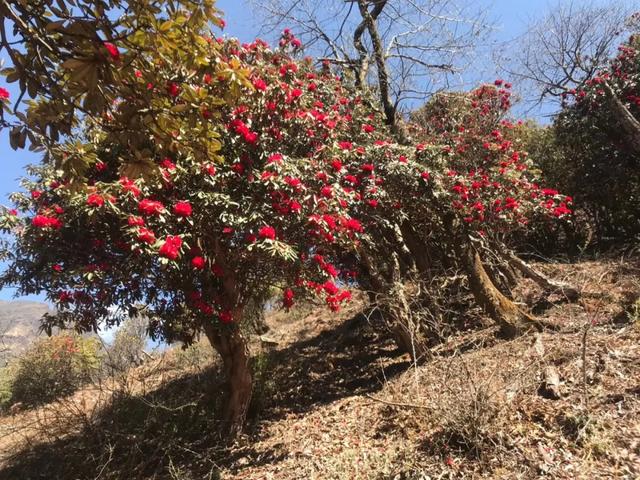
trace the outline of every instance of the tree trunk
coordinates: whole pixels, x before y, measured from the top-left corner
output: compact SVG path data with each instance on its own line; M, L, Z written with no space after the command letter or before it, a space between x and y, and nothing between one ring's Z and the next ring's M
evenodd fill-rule
M431 352L425 339L419 324L416 324L412 317L412 313L404 291L404 286L401 282L396 282L391 289L389 303L386 307L391 315L393 323L392 332L394 339L401 350L409 354L413 362L421 362L431 359Z
M373 263L370 256L365 249L361 247L358 252L369 274L372 285L378 294L375 300L380 310L387 319L387 324L396 343L400 350L410 354L413 361L423 361L431 358L431 353L419 326L413 320L410 306L405 295L405 288L401 276L398 255L395 251L391 254L390 271L390 278L384 278Z
M237 435L242 429L251 399L253 385L250 364L250 356L247 341L238 328L220 330L212 325L205 325L204 329L207 337L212 345L222 358L224 372L227 384L227 396L223 411L222 419L225 423L230 435Z
M457 249L460 258L468 275L470 285L474 298L481 308L499 325L501 335L506 338L513 338L533 328L539 331L543 329L543 324L527 313L521 310L510 300L498 290L491 280L485 269L479 254L471 247L464 248L458 244Z
M608 83L604 82L603 86L605 91L611 102L611 106L616 114L626 138L630 146L635 153L640 153L640 123L622 102Z
M427 248L421 240L409 222L405 220L400 227L404 241L412 255L416 267L423 279L429 281L432 279L431 268L431 261L429 257L429 253Z
M570 301L576 301L580 296L580 292L575 288L569 285L550 279L540 272L534 269L524 261L511 252L503 254L510 265L518 270L525 276L531 279L544 289L546 293L559 293L565 296Z

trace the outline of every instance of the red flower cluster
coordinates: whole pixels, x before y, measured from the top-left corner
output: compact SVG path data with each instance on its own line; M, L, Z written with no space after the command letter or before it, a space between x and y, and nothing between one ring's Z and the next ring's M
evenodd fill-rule
M143 214L148 216L160 214L164 212L164 206L161 202L148 199L142 199L138 204L138 210Z
M258 232L258 236L262 239L275 240L276 236L276 232L274 228L271 226L266 225L266 226L261 227Z
M203 256L196 256L192 258L191 263L194 269L199 270L203 270L206 266L206 262Z
M60 229L63 225L61 220L55 217L50 217L43 215L36 215L32 220L32 225L38 228L49 228Z
M138 230L137 237L139 241L149 244L153 244L156 240L156 238L154 232L144 227L140 227Z
M289 309L293 306L294 302L294 291L289 288L288 288L284 290L283 295L283 304L284 308Z
M140 189L137 187L133 181L126 177L122 177L119 182L125 192L130 192L133 196L137 198L141 193Z
M120 60L120 53L117 47L113 43L109 42L103 42L103 45L108 52L114 62L116 62Z
M87 205L91 206L92 207L98 208L103 206L105 202L104 197L103 198L100 194L94 193L91 194L87 196Z
M173 212L178 216L183 217L188 217L192 215L192 208L191 204L187 201L180 201L175 204L173 208Z
M159 255L171 260L175 260L179 257L180 251L182 244L182 238L179 236L168 235L159 250Z

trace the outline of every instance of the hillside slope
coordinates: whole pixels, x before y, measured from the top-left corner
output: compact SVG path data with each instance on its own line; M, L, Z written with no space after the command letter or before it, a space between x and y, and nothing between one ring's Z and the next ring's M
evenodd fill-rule
M271 314L269 338L255 344L256 393L246 435L230 444L217 435L215 411L221 397L216 363L204 365L202 351L173 351L133 371L121 385L95 386L57 404L0 419L0 435L5 434L5 451L0 453L0 478L203 479L372 479L407 480L475 478L508 479L638 479L640 468L640 261L625 259L621 261L593 261L570 265L540 265L549 273L569 280L583 289L583 301L574 304L559 302L538 305L530 285L522 284L522 297L531 298L535 312L558 325L559 330L523 336L513 341L497 340L493 326L482 327L453 337L435 349L434 359L422 365L411 365L408 356L397 351L377 315L361 314L365 304L357 302L339 315L314 309Z
M0 366L4 365L4 361L10 356L18 354L26 349L32 341L42 333L39 331L40 325L40 320L45 313L49 310L49 306L43 303L38 302L18 301L0 301Z

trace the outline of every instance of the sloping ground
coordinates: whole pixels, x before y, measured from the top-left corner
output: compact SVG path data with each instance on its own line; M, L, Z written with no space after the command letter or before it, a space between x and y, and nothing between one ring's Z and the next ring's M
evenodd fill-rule
M417 367L395 349L375 314L368 317L358 313L358 302L339 316L323 311L278 313L268 318L272 329L256 351L257 388L247 435L229 445L216 434L215 410L220 397L215 367L204 368L198 356L163 370L163 374L139 371L145 385L122 391L99 408L79 410L92 412L65 433L58 428L55 435L32 435L27 443L16 441L0 460L0 479L45 478L166 479L430 479L477 478L512 479L635 479L640 477L640 313L638 303L640 268L638 260L626 260L538 266L554 276L565 278L586 291L581 303L539 303L534 287L524 282L520 293L538 314L555 322L561 331L525 336L513 341L497 341L492 328L479 329L453 338L436 349L436 359ZM21 425L34 411L0 419L0 437L3 424ZM540 388L545 377L552 383L554 373L559 381L545 390Z

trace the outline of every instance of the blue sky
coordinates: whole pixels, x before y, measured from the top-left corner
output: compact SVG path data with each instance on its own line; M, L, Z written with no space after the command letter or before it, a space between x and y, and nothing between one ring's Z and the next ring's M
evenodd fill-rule
M534 18L546 11L549 5L548 0L469 0L478 6L486 8L489 15L496 23L496 29L493 40L500 43L515 39L524 32L526 25L530 19ZM0 204L8 205L8 194L18 189L18 178L22 175L25 164L38 162L38 156L26 151L20 151L14 152L9 146L8 131L0 131ZM218 0L217 5L225 14L227 25L225 32L228 36L235 36L244 41L251 41L260 30L260 25L257 19L253 17L251 9L247 2L240 0ZM0 299L5 300L12 298L13 290L3 288L0 292ZM0 79L0 87L8 88L14 99L17 95L14 84L7 86ZM483 78L482 80L490 81L494 78Z

